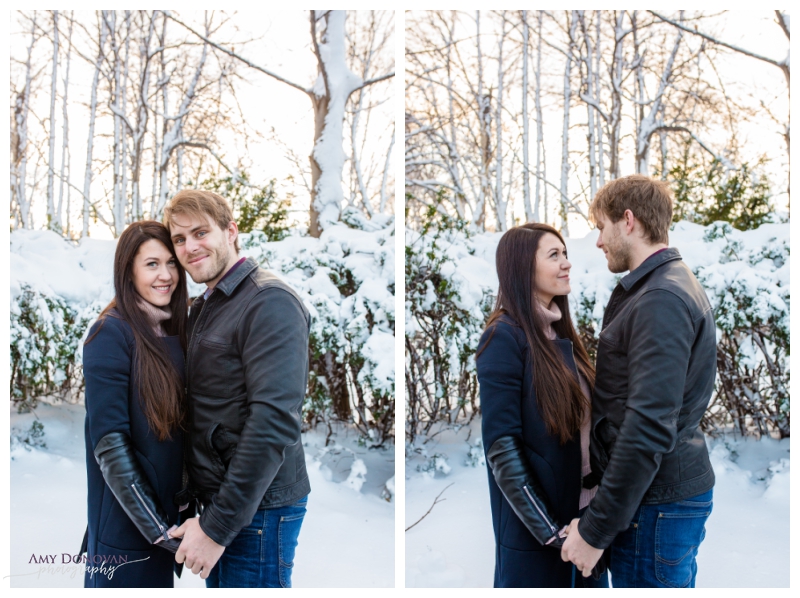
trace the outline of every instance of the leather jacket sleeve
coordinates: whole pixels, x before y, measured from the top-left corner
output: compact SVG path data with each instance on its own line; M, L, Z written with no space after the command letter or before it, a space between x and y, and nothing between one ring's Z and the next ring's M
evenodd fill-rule
M156 545L175 553L181 540L177 538L169 538L167 532L167 517L156 495L134 453L129 436L121 432L112 432L100 439L93 453L106 483L123 509L145 538L152 543L162 538Z
M551 514L552 510L547 503L546 496L529 464L525 455L522 441L519 437L504 436L497 439L492 445L487 454L487 460L498 486L515 513L531 533L541 544L560 549L564 541L558 534L560 527Z
M669 291L656 289L643 294L627 317L623 342L628 357L627 396L624 417L620 430L604 430L613 445L610 452L597 494L580 520L579 529L582 538L595 548L607 548L618 534L627 529L645 493L652 483L659 469L663 454L673 451L678 441L678 419L682 404L687 371L694 337L694 327L688 309L681 299ZM606 422L599 422L596 427L600 428Z
M204 532L219 545L228 546L243 527L250 523L261 501L283 463L287 448L301 441L301 411L307 385L309 322L303 307L293 295L277 286L260 291L245 308L238 326L235 339L242 357L247 395L248 415L219 490L201 514L199 523Z

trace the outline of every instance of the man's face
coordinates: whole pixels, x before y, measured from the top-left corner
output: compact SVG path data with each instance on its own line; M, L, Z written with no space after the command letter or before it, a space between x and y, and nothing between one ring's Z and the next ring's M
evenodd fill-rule
M236 260L237 256L234 245L238 231L235 222L230 222L227 229L223 230L205 214L203 217L186 214L178 214L172 217L169 228L176 254L182 265L196 283L204 283L213 288Z
M608 262L608 268L613 273L620 273L630 270L631 252L631 247L629 241L624 233L625 222L624 218L620 219L617 223L613 223L603 212L597 217L596 226L599 232L598 238L596 242L596 246L604 251Z

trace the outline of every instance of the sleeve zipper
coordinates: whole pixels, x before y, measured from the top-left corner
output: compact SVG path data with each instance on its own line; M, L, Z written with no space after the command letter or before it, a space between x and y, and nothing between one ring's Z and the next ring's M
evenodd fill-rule
M556 530L537 502L533 497L528 488L527 485L523 485L523 489L528 498L538 512L543 521L547 524L550 529L552 534L554 535L556 534Z
M148 507L141 495L137 489L134 483L132 483L131 487L140 502L158 528L165 540L169 540L169 537L166 532L164 526L160 523L152 512Z

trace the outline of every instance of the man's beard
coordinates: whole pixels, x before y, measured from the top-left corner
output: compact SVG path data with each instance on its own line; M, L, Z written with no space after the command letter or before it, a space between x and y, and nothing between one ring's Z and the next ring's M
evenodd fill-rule
M613 273L621 273L630 270L631 255L630 246L622 240L621 236L617 236L614 243L608 245L608 250L607 254L609 271Z
M201 280L196 279L190 272L190 275L195 283L202 284L220 277L224 272L227 265L229 254L229 250L223 255L217 252L213 267L213 271L206 275L198 274L201 276Z

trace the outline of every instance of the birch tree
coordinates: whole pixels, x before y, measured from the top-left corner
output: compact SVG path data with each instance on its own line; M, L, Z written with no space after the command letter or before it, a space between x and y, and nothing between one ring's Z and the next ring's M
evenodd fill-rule
M395 72L389 72L364 80L349 69L346 60L345 11L310 11L310 31L315 54L317 58L317 77L313 85L309 88L280 75L217 43L188 25L170 13L169 17L196 35L206 43L226 53L247 65L305 94L311 101L314 112L314 145L310 156L311 174L311 197L309 234L318 237L324 228L338 221L341 213L343 199L342 174L345 158L343 146L343 131L346 104L354 92L393 77Z
M58 11L52 11L53 29L53 55L51 73L49 126L47 189L47 213L48 227L59 232L61 228L60 221L60 214L56 212L54 192L56 135L56 113L55 109L57 93L57 76L59 57Z
M69 134L68 99L69 81L70 63L72 51L72 36L74 21L72 14L69 19L69 28L67 38L68 42L65 73L63 81L64 90L62 100L62 139L61 166L59 180L59 196L56 211L60 223L63 208L65 187L67 191L66 226L63 232L69 237L70 220L69 219L69 195L70 191L68 182L69 172L69 152L68 148Z
M33 49L37 39L36 11L34 11L31 21L30 30L30 42L27 47L25 60L24 83L21 91L17 92L15 98L11 137L11 193L12 211L20 227L27 229L30 225L30 202L27 197L26 181L28 145L28 120L30 108L30 100L33 76L32 67L32 59Z

